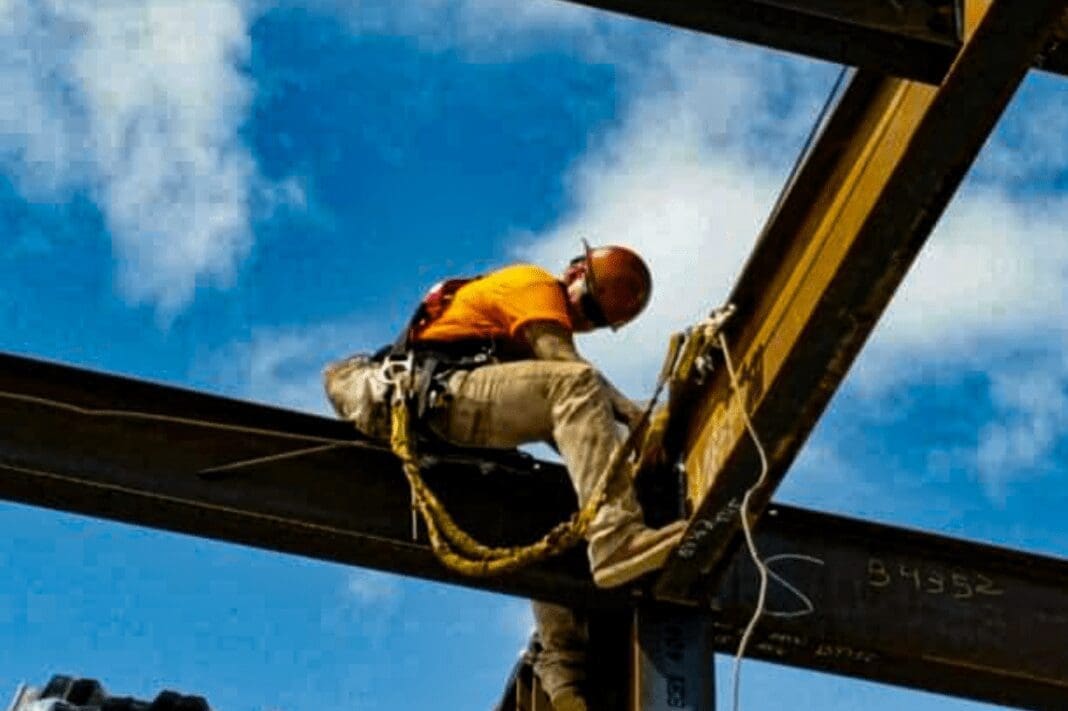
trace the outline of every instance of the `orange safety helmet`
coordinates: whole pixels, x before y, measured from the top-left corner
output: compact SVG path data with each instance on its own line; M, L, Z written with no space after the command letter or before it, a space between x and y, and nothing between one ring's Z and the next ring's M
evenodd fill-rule
M594 325L599 327L608 326L615 330L627 323L641 313L648 303L652 287L652 277L649 268L637 253L625 247L614 245L593 248L583 239L584 256L572 261L584 260L587 294L583 301L584 310Z

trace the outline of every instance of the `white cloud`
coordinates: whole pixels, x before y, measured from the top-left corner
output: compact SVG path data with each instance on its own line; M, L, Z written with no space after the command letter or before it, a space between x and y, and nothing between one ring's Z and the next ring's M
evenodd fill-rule
M336 0L312 0L293 4L337 16L346 23L354 33L402 36L412 38L425 48L434 50L457 48L471 52L493 51L494 55L535 48L538 42L586 34L611 20L612 16L561 0L525 0L519 3L512 0L364 0L353 3Z
M86 168L79 158L79 151L83 149L84 119L72 104L73 87L69 79L69 68L74 60L69 42L63 38L78 30L73 22L65 21L36 4L9 0L0 7L0 82L4 88L0 103L0 155L5 163L17 165L22 189L37 199L43 199L55 191L64 189Z
M987 492L994 500L1003 501L1008 487L1013 481L1047 473L1056 468L1048 459L1068 425L1068 372L1062 368L1048 367L1021 373L995 375L991 387L992 399L1000 418L985 425L979 433L974 459L978 474Z
M265 212L270 215L280 208L294 208L304 211L309 209L309 198L308 191L305 181L292 176L274 184L263 186L262 195Z
M349 573L346 583L346 594L362 608L392 609L396 607L402 594L402 589L397 577L389 574L368 570L353 570Z
M1068 364L1061 355L1068 344L1068 248L1062 229L1068 217L1068 199L1036 196L1013 196L992 187L971 185L952 203L856 365L848 384L875 409L906 387L937 381L942 388L956 387L966 378L982 373L986 388L961 397L976 398L972 407L990 413L986 422L978 426L971 444L954 443L931 455L973 473L991 500L1003 503L1013 483L1038 477L1055 469L1050 459L1068 427Z
M4 5L0 34L0 81L5 86L0 112L0 158L30 200L63 200L73 191L86 192L97 202L113 238L121 290L132 302L153 304L165 318L187 303L200 283L227 284L250 245L250 190L257 177L255 162L237 135L251 99L251 85L239 68L249 52L248 18L241 0L205 0L191 4L156 0L143 3L90 0L11 0Z
M1065 303L1068 296L1068 244L1063 237L1063 225L1068 218L1068 199L1022 201L990 188L968 188L948 209L889 308L870 346L874 358L862 360L861 385L870 389L897 382L913 372L902 359L921 355L924 362L960 363L974 359L977 353L1017 341L1032 343L1036 339L1059 346L1064 334Z
M647 67L634 68L631 99L620 125L577 162L570 175L573 208L546 232L526 237L518 256L557 266L576 252L579 239L630 244L649 257L656 279L653 302L644 317L618 334L599 334L583 339L581 348L629 392L639 395L650 390L668 333L699 317L726 298L829 84L826 72L801 63L776 62L756 52L731 53L685 38L665 44ZM1068 241L1063 239L1063 226L1068 220L1068 200L1050 195L1010 193L1006 181L990 180L1010 141L998 134L982 164L985 180L971 182L950 207L900 291L846 385L870 398L864 404L876 409L897 399L903 389L942 369L945 387L957 387L960 373L1000 368L998 359L1021 342L1055 352L1064 346ZM1068 384L1068 370L1061 360L1045 357L1033 363L1047 399L1006 397L1020 377L992 375L993 420L979 428L965 457L989 494L996 498L1001 485L1026 475L1048 457L1067 426L1062 392ZM1057 149L1042 149L1055 138L1042 126L1013 114L1003 123L1013 140L1029 143L1027 175L1052 174L1065 167ZM775 105L785 95L794 99L786 111ZM693 71L698 66L714 66L716 71Z
M235 396L325 416L333 416L333 412L325 396L322 383L322 370L327 363L344 357L358 350L366 350L388 340L372 328L345 322L339 322L301 327L257 330L246 342L235 343L203 359L201 370L206 372L219 389Z
M1010 120L1004 120L985 148L976 169L977 177L984 182L996 184L1014 184L1022 188L1050 190L1068 169L1068 144L1062 139L1068 131L1068 90L1061 77L1039 73L1031 73L1015 97L1009 110Z
M618 334L599 334L583 339L582 348L615 380L637 396L649 392L668 335L725 300L828 88L833 70L815 63L793 60L676 32L643 48L641 58L614 51L624 94L620 123L605 135L590 137L590 149L567 174L571 208L553 225L538 234L516 235L518 256L548 265L561 265L577 251L579 239L630 244L647 256L657 276L653 302L643 318ZM846 386L866 396L875 409L894 400L906 388L941 368L947 388L958 384L952 373L964 367L983 372L999 366L986 354L1007 352L1016 342L1041 343L1047 351L1062 347L1068 244L1059 233L1068 216L1068 200L1009 191L1012 181L1056 174L1066 163L1050 121L1034 122L1029 112L1010 113L980 161L980 176L952 203L863 354ZM312 8L343 13L356 31L407 34L439 46L456 45L469 49L517 48L543 31L591 39L589 45L619 50L625 46L604 24L605 16L553 0L510 13L495 0L432 1L415 5L367 3L351 8L323 0ZM1036 364L1052 401L1014 400L1003 393L1019 375L992 375L993 420L977 429L973 446L962 453L993 497L1003 483L1038 465L1057 443L1065 424L1058 393L1068 381L1068 367L1049 357ZM325 411L318 384L318 366L329 357L316 348L323 326L305 332L260 334L246 347L246 392L255 397L320 412ZM1011 162L1011 152L1025 145L1024 166Z
M580 347L626 390L637 393L649 391L670 333L702 317L726 299L793 160L773 164L753 158L767 147L752 143L753 134L763 134L762 123L754 123L754 116L772 116L771 95L758 88L774 88L788 75L799 75L810 84L820 83L807 74L827 74L812 65L793 65L758 54L728 51L722 46L682 38L666 45L648 68L634 78L635 97L620 125L575 165L569 180L574 208L545 233L527 237L518 251L520 257L548 265L562 265L578 251L580 236L594 243L621 243L637 248L648 260L655 275L654 295L645 315L617 334L595 334L581 339ZM815 114L815 100L803 92L780 120L776 142L797 147ZM693 66L716 66L716 71L694 72Z
M849 460L840 447L841 438L835 438L832 445L830 437L814 440L803 448L791 471L779 491L779 496L802 506L833 510L848 509L850 505L857 501L881 503L888 508L895 508L898 503L878 496L880 485L866 477ZM868 511L869 515L876 515L885 511L874 512Z

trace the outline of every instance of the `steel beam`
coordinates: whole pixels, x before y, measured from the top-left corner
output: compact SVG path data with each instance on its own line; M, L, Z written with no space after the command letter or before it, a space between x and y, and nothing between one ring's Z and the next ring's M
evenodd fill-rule
M715 681L713 657L712 615L662 607L636 608L632 625L631 656L629 675L631 682L630 711L715 711Z
M683 0L569 0L575 3L683 28L743 41L825 60L936 84L944 75L960 45L957 31L956 0L902 0L891 3L865 0Z
M769 483L754 498L751 514L758 516L824 409L1028 68L1064 5L1064 0L996 1L972 6L966 18L974 30L939 88L862 72L854 77L776 213L771 218L730 298L740 311L728 336L740 382L735 394L722 367L690 420L685 459L694 511L687 533L656 587L657 596L685 600L703 576L716 573L738 538L742 495L754 482L761 467L744 425L742 406L750 413L770 461Z
M758 545L772 572L765 616L750 647L750 655L764 660L1022 708L1047 709L1068 707L1068 564L1064 560L1027 556L1001 548L785 507L772 504L759 526ZM746 554L737 555L721 585L710 593L717 651L734 654L741 633L752 614L758 577Z
M940 83L960 47L963 0L896 0L892 2L873 2L869 0L706 0L702 2L687 0L567 0L575 3L685 29L710 34L867 70L928 83ZM1064 41L1068 32L1062 32L1034 58L1034 67L1056 74L1068 75L1068 48Z
M0 498L435 580L572 603L612 604L613 595L601 595L589 582L584 554L580 550L551 565L500 578L470 580L443 569L429 549L421 530L419 541L412 540L409 490L389 449L360 440L348 423L11 356L0 355ZM482 452L446 456L425 472L428 481L460 523L479 537L503 543L534 540L569 514L576 504L567 479L559 469L538 467L518 454L490 459ZM207 469L249 461L249 466L200 474ZM255 460L303 451L300 456L262 461Z
M1068 707L1068 647L1063 642L1068 631L1068 561L1024 554L1006 549L773 504L756 535L772 573L765 612L746 654L769 662L1021 708L1050 709ZM699 607L646 607L676 629L661 634L660 653L684 652L691 655L668 660L680 672L644 663L646 682L642 682L642 663L637 677L627 675L646 708L662 709L665 699L685 703L668 691L690 690L708 647L732 656L753 611L758 579L755 568L744 554L735 558L719 588L709 591ZM616 639L600 640L596 653L603 667L622 663L613 653L622 643ZM615 629L626 625L617 612L610 620ZM516 696L511 686L505 693L506 701ZM503 703L499 711L514 711L516 707ZM620 708L618 698L604 708ZM644 622L651 631L657 623ZM595 685L594 694L606 691Z
M597 609L611 619L595 637L626 655L630 608L640 591L607 592L592 587L583 554L512 576L489 579L458 578L441 568L423 540L410 540L408 491L390 453L355 439L346 425L332 420L0 354L0 498L297 554ZM772 581L769 611L750 653L772 661L1032 708L1057 707L1068 687L1068 562L775 505L759 523L758 544L781 579ZM486 460L472 455L442 459L428 478L461 522L491 542L529 539L567 515L575 505L562 469L521 459ZM755 598L755 571L740 553L717 589L697 589L687 605L694 614L713 614L716 649L732 652ZM207 468L336 443L343 446L260 463L207 478L197 473ZM627 664L625 658L601 670L608 680ZM661 609L647 596L638 600L647 609Z

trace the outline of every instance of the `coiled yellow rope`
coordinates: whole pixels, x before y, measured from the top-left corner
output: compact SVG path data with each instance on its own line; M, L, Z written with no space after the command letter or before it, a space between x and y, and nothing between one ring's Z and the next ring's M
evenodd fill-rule
M538 541L530 545L509 547L491 547L480 543L460 528L441 502L427 486L421 475L417 458L414 451L408 403L404 396L395 397L391 409L391 448L400 459L412 493L413 502L425 524L432 548L439 559L446 567L468 576L483 577L507 573L564 552L582 540L603 500L605 483L609 477L603 475L598 486L585 505L568 520L555 526ZM609 465L608 472L618 467Z
M510 572L562 553L583 540L605 497L605 491L610 480L620 474L655 404L655 396L648 404L641 419L624 442L616 449L585 504L567 520L555 526L539 540L529 545L506 547L493 547L482 544L460 528L441 502L428 487L422 477L417 456L414 450L409 402L406 392L410 383L406 375L395 380L395 390L391 408L391 448L401 461L403 470L411 488L413 504L424 521L432 548L439 560L447 567L466 576L485 577Z
M493 547L482 544L460 528L422 478L417 455L414 449L409 401L412 390L411 372L400 373L393 378L394 392L391 407L391 448L400 460L411 490L413 505L425 523L432 549L445 566L464 575L482 577L510 572L561 553L583 540L593 519L604 501L606 488L613 477L622 474L623 465L641 440L633 472L655 465L671 415L670 407L652 413L666 384L671 383L673 394L702 382L711 370L710 349L716 346L720 328L734 310L732 304L716 311L707 319L684 332L673 334L651 399L624 442L616 449L585 504L566 521L555 526L539 540L529 545L508 547Z

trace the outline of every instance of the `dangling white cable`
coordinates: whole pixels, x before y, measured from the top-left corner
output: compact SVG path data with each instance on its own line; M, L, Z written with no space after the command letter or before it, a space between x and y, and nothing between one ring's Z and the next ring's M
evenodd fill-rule
M718 341L723 353L734 396L739 398L739 404L744 422L757 450L762 468L759 477L745 492L740 509L741 524L749 554L759 573L759 589L755 610L742 635L734 660L732 676L732 711L740 711L740 677L742 660L754 630L760 619L764 610L768 585L769 572L756 547L749 519L749 504L752 495L764 486L768 473L768 464L765 451L749 415L741 398L741 393L726 340L722 332L718 332Z

